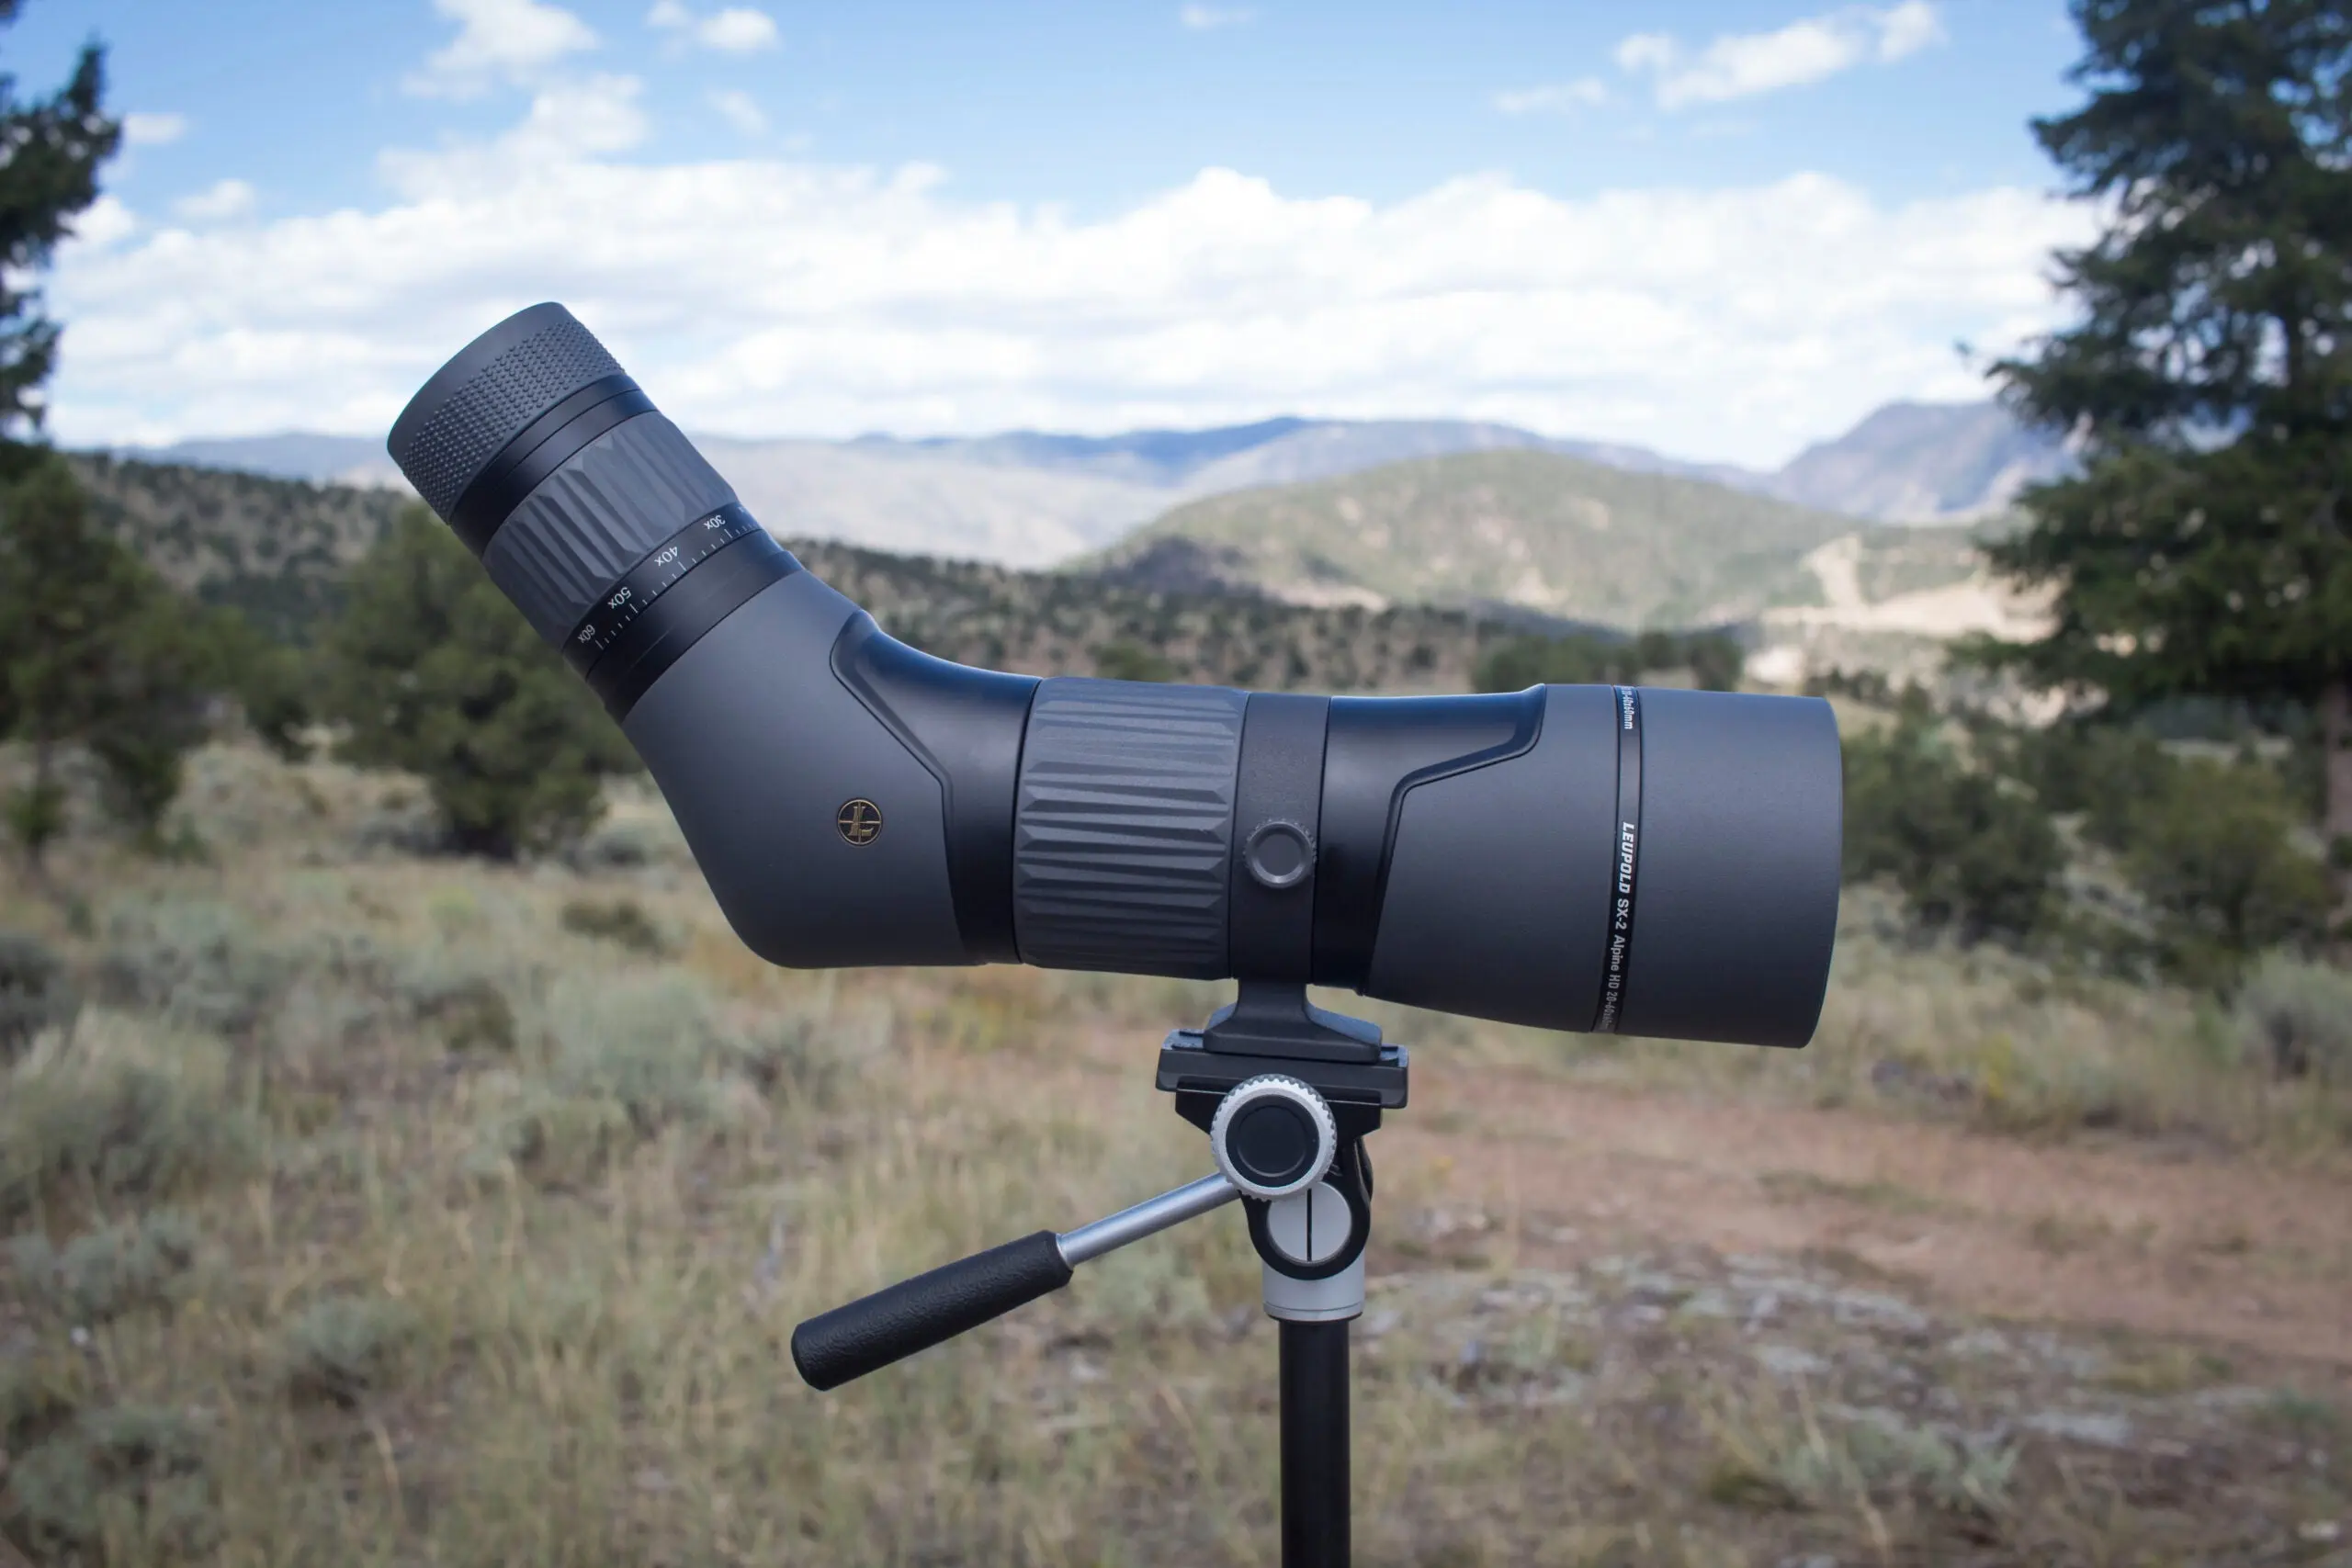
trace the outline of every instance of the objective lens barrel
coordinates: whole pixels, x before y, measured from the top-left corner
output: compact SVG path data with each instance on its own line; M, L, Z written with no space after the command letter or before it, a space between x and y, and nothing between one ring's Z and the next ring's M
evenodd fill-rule
M427 381L391 429L390 456L533 625L603 699L663 791L723 911L753 952L793 967L987 963L1322 984L1429 1008L1553 1028L1802 1045L1817 1021L1836 925L1841 814L1838 739L1828 705L1811 699L1563 685L1479 696L1359 698L1000 673L952 664L898 643L772 539L710 465L568 310L542 303L492 326Z

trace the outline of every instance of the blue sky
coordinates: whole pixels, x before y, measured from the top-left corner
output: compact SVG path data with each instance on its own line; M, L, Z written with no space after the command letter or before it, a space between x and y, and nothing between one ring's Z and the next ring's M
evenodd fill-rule
M25 86L45 88L94 32L109 47L112 99L135 133L51 287L69 332L52 417L63 440L119 442L301 427L379 432L423 373L503 310L550 296L571 303L691 426L749 435L1207 423L1278 412L1492 417L1708 457L1771 463L1893 396L1968 396L1955 338L1998 347L2052 319L2041 259L2086 221L2060 203L2024 121L2068 104L2072 29L2050 0L1673 5L783 5L527 0L30 1L0 54Z

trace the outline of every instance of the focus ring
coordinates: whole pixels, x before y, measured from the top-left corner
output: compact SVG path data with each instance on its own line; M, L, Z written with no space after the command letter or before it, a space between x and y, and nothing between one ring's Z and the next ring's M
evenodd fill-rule
M1228 908L1236 784L1246 696L1236 690L1057 677L1041 682L1032 702L1021 761L1014 820L1014 914L1016 941L1023 962L1045 966L1214 978L1227 973Z
M582 447L560 470L548 476L499 527L482 558L486 569L548 644L560 646L626 574L690 523L737 503L735 492L664 416L652 412L631 418Z

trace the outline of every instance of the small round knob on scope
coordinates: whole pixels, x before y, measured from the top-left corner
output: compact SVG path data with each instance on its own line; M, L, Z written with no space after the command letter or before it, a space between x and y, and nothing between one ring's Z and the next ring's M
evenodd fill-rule
M1302 825L1277 818L1261 823L1246 838L1242 849L1242 862L1253 879L1270 890L1279 891L1299 885L1314 868L1315 850L1312 836Z
M1220 1101L1210 1128L1212 1151L1218 1168L1231 1184L1248 1196L1272 1201L1313 1187L1328 1171L1337 1151L1337 1127L1329 1107L1315 1089L1297 1079L1279 1075L1263 1075L1235 1086Z

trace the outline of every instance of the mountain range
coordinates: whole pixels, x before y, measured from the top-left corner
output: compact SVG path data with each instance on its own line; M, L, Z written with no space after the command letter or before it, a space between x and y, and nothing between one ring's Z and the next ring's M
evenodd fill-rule
M1297 604L1448 604L1492 613L1530 613L1623 626L1694 626L1745 622L1775 606L1817 603L1822 590L1804 558L1830 540L1860 532L1894 532L1697 479L1628 470L1544 450L1505 449L1409 460L1326 479L1225 492L1177 507L1084 565L1110 581L1166 591L1258 592Z
M1041 572L874 551L829 541L788 540L804 565L872 612L894 635L944 658L1034 674L1079 673L1335 692L1465 691L1485 655L1532 627L1443 606L1401 604L1383 610L1290 604L1261 593L1170 593L1114 583L1078 571ZM390 530L406 502L399 492L83 454L71 457L102 528L140 552L171 584L208 604L236 609L281 639L306 643L340 610L347 571Z
M1757 677L1785 685L1827 668L1932 669L1940 641L1962 631L2030 631L2037 613L1986 577L1976 545L2000 521L1919 525L1871 523L1673 473L1641 473L1547 450L1511 446L1408 459L1293 484L1270 483L1177 505L1111 547L1076 558L1054 572L796 538L792 547L830 581L842 571L889 625L935 649L984 663L1045 672L1169 670L1200 678L1351 690L1458 685L1496 641L1526 630L1734 627L1752 649ZM300 638L339 601L344 572L389 527L407 499L399 491L280 479L194 465L74 457L101 520L181 586L212 602L238 606L280 636ZM1095 486L1130 482L1155 463L1173 468L1186 454L1128 449L1128 479L1107 479L1084 465L1106 455L999 448L958 458L964 470ZM932 482L937 468L893 445L857 455ZM1195 465L1265 459L1261 440ZM729 452L721 461L740 477L755 472Z
M782 535L831 539L865 547L1026 567L1057 566L1102 550L1179 507L1232 492L1326 480L1417 459L1511 451L1544 454L1623 473L1692 480L1815 512L1904 524L1968 521L2000 513L2023 484L2064 471L2068 459L2061 444L2021 426L1995 403L1894 403L1770 473L1675 459L1641 447L1547 437L1510 425L1464 421L1343 421L1289 418L1198 431L1146 430L1099 437L1019 431L980 437L905 439L876 434L841 442L697 437L698 443L759 517ZM364 487L404 488L379 440L291 432L269 436L188 440L166 447L121 449L119 457Z

